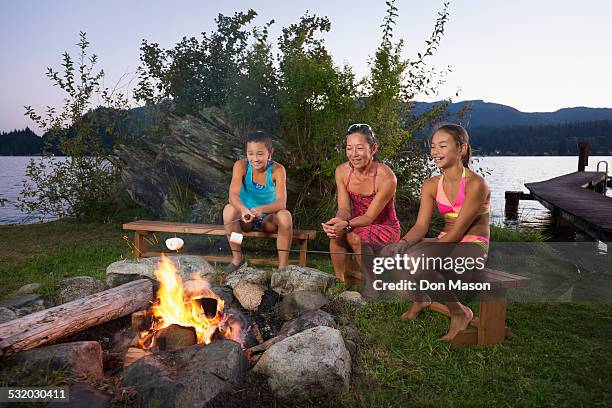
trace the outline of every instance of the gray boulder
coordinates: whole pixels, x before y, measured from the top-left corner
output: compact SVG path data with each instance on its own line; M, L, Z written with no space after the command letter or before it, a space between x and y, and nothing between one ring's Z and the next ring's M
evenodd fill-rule
M106 286L104 282L89 276L79 276L65 279L61 283L61 288L59 289L57 299L59 304L67 303L93 294L105 290Z
M314 327L321 326L335 327L335 321L332 315L322 310L318 309L317 310L306 312L299 317L293 320L285 322L279 331L279 335L291 336Z
M266 289L265 287L259 284L253 283L246 280L242 280L234 287L233 294L234 296L242 306L245 310L256 310L259 306L265 293Z
M37 301L42 299L42 296L38 294L24 294L26 295L13 296L6 299L0 302L0 307L8 308L14 310L23 307L27 306Z
M18 317L24 316L35 312L40 311L53 306L53 303L44 299L40 298L29 304L25 306L15 309L15 312Z
M248 267L243 267L227 275L225 281L226 285L234 289L237 284L241 281L245 281L253 283L260 285L266 286L269 280L269 276L268 272L262 270L246 266Z
M318 326L286 338L270 347L262 356L253 369L254 373L262 375L266 378L269 386L275 396L281 399L288 400L295 398L306 399L316 397L327 397L336 395L349 389L351 369L351 358L339 331L330 327Z
M290 265L286 269L274 272L271 277L271 288L282 295L286 295L296 291L310 291L324 293L333 285L336 279L334 276L316 269L302 266Z
M123 380L124 385L135 387L137 392L140 406L185 407L203 406L221 392L232 390L244 383L247 374L248 362L245 354L239 344L230 340L217 340L208 345L200 344L172 352L163 352L157 355L148 355L136 361L124 371Z
M111 287L115 287L129 282L138 279L146 278L151 279L155 279L155 271L158 267L161 257L151 257L149 258L141 258L137 260L127 260L114 262L107 267L106 274L106 278L107 284ZM168 256L168 258L172 261L183 281L189 280L193 278L193 273L197 274L200 278L204 278L208 275L216 273L214 269L206 260L199 256L189 255Z
M0 307L0 324L17 318L17 314L12 310L8 308L4 307Z
M36 293L41 286L41 284L39 283L32 283L21 286L18 290L13 293L16 295L24 295L29 294Z
M45 408L76 408L80 407L95 408L110 408L111 406L112 397L101 392L91 385L84 382L76 382L68 385L68 389L69 401L53 401L45 404Z
M304 291L297 291L291 293L283 298L283 299L278 306L278 312L279 316L286 320L290 320L295 318L306 312L318 309L329 303L329 301L326 296L318 292Z
M103 379L103 356L102 349L99 343L95 341L81 341L77 342L65 343L42 347L21 352L8 359L9 364L16 364L25 369L47 369L63 371L79 376L86 377L92 379Z
M366 301L360 293L355 291L346 291L339 294L336 299L338 301L349 306L356 307L360 307L366 304Z
M224 286L212 285L210 289L218 296L224 301L225 308L226 307L228 307L234 300L233 292L231 288L226 286Z

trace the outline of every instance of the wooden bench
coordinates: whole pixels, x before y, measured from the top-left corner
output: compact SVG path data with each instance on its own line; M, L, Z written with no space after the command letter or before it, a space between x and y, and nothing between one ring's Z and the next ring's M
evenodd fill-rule
M488 268L485 268L474 277L474 281L491 284L491 291L481 291L480 296L479 315L474 317L470 323L470 327L460 333L451 341L451 345L458 347L472 345L484 346L499 343L512 336L511 330L506 325L507 289L525 287L529 285L529 279L524 277ZM352 285L359 284L361 280L361 271L356 261L352 257L345 277L347 282ZM429 309L446 315L450 317L450 313L446 305L433 301Z
M508 289L528 286L529 279L524 277L496 270L485 268L475 277L474 281L491 283L491 290L480 292L479 314L472 319L469 327L461 332L451 341L451 345L457 347L473 345L484 346L499 343L512 336L510 328L506 326L507 294ZM441 303L433 302L428 309L450 316L447 306Z
M147 252L148 243L151 242L149 235L156 232L160 232L180 234L199 234L208 235L225 236L226 232L223 225L182 223L161 221L149 221L141 220L123 224L123 229L134 231L134 250L135 258L160 255L156 252ZM312 230L293 230L293 241L300 241L298 260L289 260L290 264L298 264L302 266L306 266L308 240L313 240L316 235L316 231ZM248 262L252 264L265 265L273 266L278 265L278 260L275 254L274 259L254 259L248 258ZM276 233L256 232L241 233L246 237L268 238L272 239L277 237ZM231 256L202 255L204 259L211 261L228 263L232 260Z

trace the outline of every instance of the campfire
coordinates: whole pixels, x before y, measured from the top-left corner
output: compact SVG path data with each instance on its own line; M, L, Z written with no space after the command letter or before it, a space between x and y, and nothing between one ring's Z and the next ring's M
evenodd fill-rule
M227 338L242 344L242 328L239 322L232 318L232 315L224 311L224 301L211 290L208 282L195 273L192 278L185 285L171 260L162 255L161 260L155 272L156 277L160 285L156 298L148 310L133 314L134 327L139 331L138 342L141 349L146 350L156 349L161 350L166 349L165 344L157 344L165 341L166 336L169 331L174 330L193 333L193 344L198 343L210 344L215 338ZM189 334L181 336L189 338Z

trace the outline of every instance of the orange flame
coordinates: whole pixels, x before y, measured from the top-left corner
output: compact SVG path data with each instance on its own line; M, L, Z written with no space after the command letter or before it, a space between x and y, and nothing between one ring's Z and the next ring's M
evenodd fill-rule
M160 284L156 299L151 308L154 320L154 324L150 330L140 333L140 345L145 349L151 348L154 343L155 332L174 324L186 327L194 327L197 335L197 343L209 344L217 329L226 337L232 339L240 337L228 327L222 327L225 319L223 314L224 302L208 288L208 283L200 278L198 274L194 274L194 278L206 283L198 295L186 294L181 277L177 273L176 268L172 261L162 254L155 276ZM211 318L207 317L198 299L203 297L217 299L217 307L215 316Z

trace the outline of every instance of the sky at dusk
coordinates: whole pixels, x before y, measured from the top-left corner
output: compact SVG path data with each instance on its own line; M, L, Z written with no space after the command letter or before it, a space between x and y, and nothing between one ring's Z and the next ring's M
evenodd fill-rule
M367 60L373 55L381 36L380 26L386 10L384 1L365 0L253 1L117 1L91 2L58 0L54 2L30 1L0 3L0 37L0 132L28 126L36 128L24 114L23 105L31 105L41 113L47 105L60 106L63 95L45 76L47 65L60 70L61 55L65 50L76 56L79 30L86 31L93 52L99 56L99 66L107 72L106 85L112 85L122 78L127 91L136 86L135 71L139 63L139 50L142 39L170 48L184 36L200 36L200 32L214 30L214 18L220 13L228 15L253 8L259 13L255 23L261 26L272 18L276 21L270 36L275 42L283 26L296 22L306 11L331 18L332 30L323 36L326 45L337 64L349 63L359 77L368 73ZM612 25L608 22L612 16L612 2L601 0L566 1L540 0L491 1L479 0L454 0L449 6L450 17L439 52L430 60L433 66L443 68L450 65L452 69L438 95L428 98L421 96L418 100L429 101L449 97L459 90L458 100L480 99L512 106L524 112L548 111L577 106L612 107ZM394 36L405 40L404 57L412 57L422 50L435 22L437 12L442 9L442 1L398 0L399 16Z

